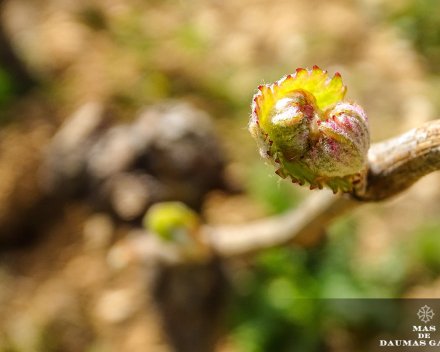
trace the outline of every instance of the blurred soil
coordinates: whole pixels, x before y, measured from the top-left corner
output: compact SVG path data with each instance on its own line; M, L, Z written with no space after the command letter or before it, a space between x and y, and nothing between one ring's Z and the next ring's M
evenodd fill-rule
M431 93L425 65L408 41L404 40L381 16L380 1L296 1L226 0L222 1L54 0L10 0L3 3L2 20L15 49L40 85L25 96L17 97L5 108L8 117L0 132L0 351L172 351L151 297L150 288L158 269L140 261L124 241L140 228L143 212L155 201L180 199L200 211L206 221L213 224L239 223L261 218L277 211L264 202L264 186L269 171L260 176L254 167L262 163L246 130L250 100L255 89L262 81L270 82L301 67L317 65L333 74L338 71L349 88L347 98L361 104L370 118L373 143L398 134L436 117L437 111ZM440 175L432 174L403 194L386 203L365 205L353 215L360 224L356 247L350 265L359 277L371 278L394 272L401 261L394 261L396 243L410 243L414 231L422 223L436 219L440 210ZM55 138L73 115L90 102L102 107L102 119L89 134L86 130L71 150L63 151L67 139ZM438 281L432 285L425 266L409 261L408 289L401 294L409 297L438 296ZM129 133L141 131L143 114L160 114L177 107L178 119L190 123L185 127L173 126L172 118L164 125L163 118L145 121L142 149ZM308 196L308 191L295 188L283 196L298 199ZM225 337L218 344L218 351L236 351ZM150 129L157 129L151 143L146 143ZM171 134L180 128L188 128L179 138ZM115 256L114 247L123 245L124 251ZM191 122L192 117L201 115L201 120Z

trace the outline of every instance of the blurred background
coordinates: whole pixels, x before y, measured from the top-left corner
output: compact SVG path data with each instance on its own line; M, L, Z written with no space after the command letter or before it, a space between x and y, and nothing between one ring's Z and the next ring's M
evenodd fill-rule
M367 204L336 221L328 230L325 239L306 248L286 247L178 272L146 264L138 249L142 247L142 216L153 203L178 199L197 211L205 223L216 225L245 223L296 208L312 191L279 181L272 168L264 164L247 129L252 95L260 83L271 83L299 67L310 68L315 64L332 74L339 72L348 88L347 99L361 105L369 116L373 143L394 136L440 116L440 3L435 0L333 0L329 1L309 0L2 0L0 26L0 351L144 351L241 352L288 351L374 351L376 346L364 342L381 331L375 319L384 312L356 311L356 317L326 308L315 298L427 298L440 296L440 174L433 173L399 196L381 204ZM175 293L184 297L185 310L173 305ZM194 336L188 333L193 316L200 320ZM203 346L190 345L196 336L210 340Z

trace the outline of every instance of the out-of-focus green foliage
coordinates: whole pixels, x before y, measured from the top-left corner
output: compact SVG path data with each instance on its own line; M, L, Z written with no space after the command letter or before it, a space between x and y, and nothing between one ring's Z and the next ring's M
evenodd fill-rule
M1 67L0 68L0 107L3 106L8 103L11 99L13 95L13 89L14 91L13 83L8 73Z
M440 274L440 258L439 254L440 242L440 223L438 222L424 224L420 229L416 230L416 234L413 239L414 243L411 247L413 249L411 254L417 264L418 262L422 267L423 271L427 276L435 278Z
M285 181L281 181L279 177L275 174L272 166L264 164L260 160L249 169L248 178L247 189L250 195L262 204L266 209L269 214L278 214L298 204L302 198L298 190L298 188ZM268 177L268 174L273 174L273 177Z
M345 217L331 227L328 242L318 248L308 251L297 248L285 248L269 250L259 256L252 270L239 272L236 279L236 294L231 316L231 327L233 339L242 352L275 351L322 351L328 337L336 330L349 328L356 334L361 334L367 339L384 328L393 329L397 320L395 307L390 304L388 316L385 320L383 308L372 309L364 306L357 300L350 301L351 298L369 298L398 297L405 275L401 275L399 280L386 282L388 278L385 273L382 282L377 282L377 277L371 275L370 279L359 276L353 263L357 246L356 221L351 217ZM386 290L378 290L386 284ZM339 300L326 300L326 298L335 298Z
M108 25L107 20L104 14L101 9L92 5L84 8L79 11L77 15L79 21L83 23L92 29L97 31L102 30L108 29Z
M426 59L430 69L435 73L440 73L440 2L436 0L412 0L403 6L399 6L399 9L394 11L391 16L391 21L402 31L405 36L413 42L416 48Z

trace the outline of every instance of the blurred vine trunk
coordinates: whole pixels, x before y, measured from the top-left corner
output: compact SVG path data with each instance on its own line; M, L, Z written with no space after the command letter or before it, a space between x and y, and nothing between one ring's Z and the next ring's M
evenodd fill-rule
M220 327L225 306L226 288L226 281L222 271L220 259L215 258L204 264L184 264L176 266L162 266L158 269L156 279L152 289L154 298L170 343L176 352L213 352L216 348L216 343L221 331Z

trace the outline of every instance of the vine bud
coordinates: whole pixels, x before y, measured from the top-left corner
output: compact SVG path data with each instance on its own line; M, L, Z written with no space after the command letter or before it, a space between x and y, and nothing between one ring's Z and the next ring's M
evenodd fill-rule
M181 202L162 202L151 206L144 217L143 221L144 227L156 234L165 241L173 241L179 243L190 243L201 225L201 221L197 213Z
M145 228L158 236L169 253L174 253L185 262L190 261L200 262L209 259L211 255L211 251L202 237L202 222L198 214L183 203L170 201L170 202L157 203L150 207L143 219L143 224Z
M297 69L295 75L289 75L271 85L267 84L258 87L258 93L254 95L252 105L252 114L249 125L249 130L257 142L261 155L277 167L276 173L283 179L290 179L294 183L310 185L310 189L327 187L335 191L352 192L354 184L360 181L367 170L367 156L370 143L369 128L367 116L361 107L353 103L343 101L347 88L343 84L340 74L336 73L332 79L328 79L327 73L314 65L313 70Z

